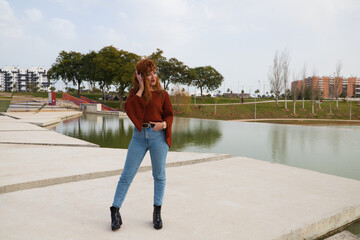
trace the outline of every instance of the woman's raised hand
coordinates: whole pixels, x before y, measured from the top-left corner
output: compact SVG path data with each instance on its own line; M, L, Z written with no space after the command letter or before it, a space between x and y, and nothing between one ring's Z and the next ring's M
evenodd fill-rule
M136 94L137 96L142 97L142 96L144 89L144 83L142 77L142 76L143 75L139 74L138 73L136 70L136 75L139 85L139 89L137 93Z
M137 70L136 73L137 79L139 83L139 90L142 90L143 92L144 88L144 84L143 79L141 74L138 74Z

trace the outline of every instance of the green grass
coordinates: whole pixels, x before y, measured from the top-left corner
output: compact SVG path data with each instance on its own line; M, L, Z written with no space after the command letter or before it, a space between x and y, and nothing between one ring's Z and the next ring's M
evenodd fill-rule
M330 114L330 101L324 101L319 109L319 104L315 102L315 114L312 114L311 107L311 101L305 101L305 108L302 110L302 102L300 99L296 104L296 115L293 114L293 102L288 100L288 110L284 109L285 102L280 102L278 107L275 102L269 103L262 103L256 104L257 110L256 114L258 119L279 118L292 119L303 118L316 120L317 119L332 119L349 120L350 110L350 103L339 99L339 108L336 110L336 101L332 101L332 114ZM223 105L217 105L216 110L216 114L214 114L215 106L211 105L177 105L175 98L171 96L171 100L173 104L174 111L174 115L178 117L200 118L207 119L229 120L242 119L254 119L255 104ZM352 120L360 120L360 103L352 102ZM210 97L196 97L196 104L215 104L215 99ZM43 92L34 93L26 92L24 93L14 93L14 95L24 95L47 98L49 93ZM219 98L218 103L238 103L242 100L238 98ZM102 93L88 93L83 95L93 100L100 102L98 99L102 97ZM100 101L103 103L115 109L120 110L119 101ZM0 103L0 111L6 111L10 102L5 100ZM245 103L252 102L255 100L253 99L245 99ZM63 93L57 93L57 98L61 98ZM192 97L189 103L194 103L194 97ZM267 101L271 99L260 99L260 101ZM76 92L70 94L76 97ZM256 102L260 102L258 98Z
M6 112L10 104L10 101L4 100L0 100L0 112Z
M205 97L196 97L196 104L215 104L215 98L211 97L207 97L203 96ZM241 103L241 98L235 98L219 97L217 101L218 104L229 103ZM253 102L255 101L254 98L244 98L244 102ZM256 99L257 102L261 101L265 101L274 100L272 99ZM195 103L195 99L192 95L191 99L191 103L193 104ZM171 97L172 99L172 96Z
M296 115L293 114L293 102L288 102L288 110L284 109L285 102L279 102L278 108L275 103L262 103L256 104L257 111L256 112L257 119L264 118L284 118L293 119L297 118L320 119L339 119L348 120L350 114L349 103L340 100L338 109L337 110L335 101L332 102L332 113L330 116L330 102L325 101L321 105L321 109L319 109L319 105L315 103L315 114L312 114L311 107L312 105L310 101L305 101L305 109L302 109L302 101L298 101L296 104ZM174 104L173 107L174 108L175 116L182 117L213 119L225 120L244 119L254 119L255 104L233 105L222 106L220 105L217 106L216 114L214 114L215 109L214 105L210 106L192 106L187 108L184 106ZM354 102L352 104L352 120L360 120L360 105Z

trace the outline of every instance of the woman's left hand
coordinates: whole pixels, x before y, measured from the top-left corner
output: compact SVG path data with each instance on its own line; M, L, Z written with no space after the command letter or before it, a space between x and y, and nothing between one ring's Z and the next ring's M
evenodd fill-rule
M163 130L163 126L162 122L151 122L150 120L150 123L156 125L152 128L156 131L158 131Z

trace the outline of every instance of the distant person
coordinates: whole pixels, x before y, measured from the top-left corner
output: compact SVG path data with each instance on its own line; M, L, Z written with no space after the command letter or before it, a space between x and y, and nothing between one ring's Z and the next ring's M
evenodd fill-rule
M122 221L119 209L122 205L130 185L147 151L150 151L152 170L152 174L154 179L153 222L155 229L161 229L163 226L161 215L161 208L163 201L166 180L165 171L166 159L169 147L171 146L171 131L173 120L173 110L168 93L162 88L157 74L156 67L152 60L146 59L138 62L136 66L136 70L133 76L133 86L125 103L125 110L135 127L133 131L132 139L129 145L125 165L117 186L112 206L110 207L111 215L111 227L113 231L118 229L122 226Z

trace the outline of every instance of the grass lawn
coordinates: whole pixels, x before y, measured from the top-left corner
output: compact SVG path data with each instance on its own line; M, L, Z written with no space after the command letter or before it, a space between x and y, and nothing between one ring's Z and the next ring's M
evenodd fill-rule
M311 101L305 101L305 108L302 110L302 102L300 99L296 104L296 114L293 113L293 102L288 100L288 110L284 109L285 103L280 101L277 107L275 102L269 103L257 103L256 106L257 110L256 113L257 119L282 118L290 120L288 122L273 120L270 122L279 123L294 123L294 119L302 118L315 120L318 119L336 119L349 120L350 116L350 103L339 99L339 106L336 110L336 101L332 101L331 106L332 114L330 114L330 101L325 101L321 104L321 109L316 102L314 106L315 114L312 114L312 105ZM177 105L175 97L170 96L174 110L174 115L178 117L198 118L209 119L227 120L244 119L254 119L255 104L224 105L226 106L218 105L216 107L216 115L215 112L215 105L193 105L190 103L194 103L194 97L188 100L190 104L186 105ZM360 103L352 102L352 120L360 120ZM210 97L196 97L196 104L215 104L215 99ZM32 93L28 92L20 93L14 93L14 95L27 95L35 97L40 97L47 98L49 93L44 92ZM236 98L219 98L217 103L240 103L242 99ZM83 95L100 103L99 98L103 98L101 93L87 93ZM115 109L120 110L119 101L100 101L104 104ZM0 103L1 112L8 108L9 102L4 99ZM255 100L253 99L245 99L245 103L252 102ZM61 98L63 93L57 93L57 98ZM319 124L320 122L312 121L311 124ZM303 124L309 124L310 122L304 120ZM261 101L268 101L272 99L261 99ZM70 93L71 95L76 96L76 93ZM302 124L301 121L296 124ZM260 102L258 98L256 102Z
M205 97L205 96L203 97L196 97L196 104L215 104L215 98L209 97ZM234 98L220 97L219 99L218 97L217 103L221 104L224 103L241 103L241 98ZM244 102L253 102L255 101L254 98L244 98ZM257 102L262 101L266 101L273 100L275 99L256 99ZM195 104L195 99L192 95L191 99L191 103L194 104Z
M319 109L319 105L315 103L315 114L312 114L311 108L312 106L311 101L305 101L305 109L302 109L302 101L298 101L296 104L296 115L293 114L293 102L288 102L288 110L284 110L285 102L279 102L279 106L277 108L276 103L262 103L256 104L257 111L256 113L257 119L278 118L297 118L320 119L341 119L348 120L350 115L350 104L339 99L339 107L337 110L335 101L333 101L331 106L332 114L330 114L330 102L324 101L321 105L321 109ZM215 106L183 106L174 104L173 106L176 116L183 117L214 119L224 120L245 119L254 119L255 104L233 105L224 106L218 105L216 108L216 114L214 114L215 110ZM360 120L360 105L352 101L352 120Z
M9 101L7 100L0 100L0 112L6 112L10 104L10 99Z

